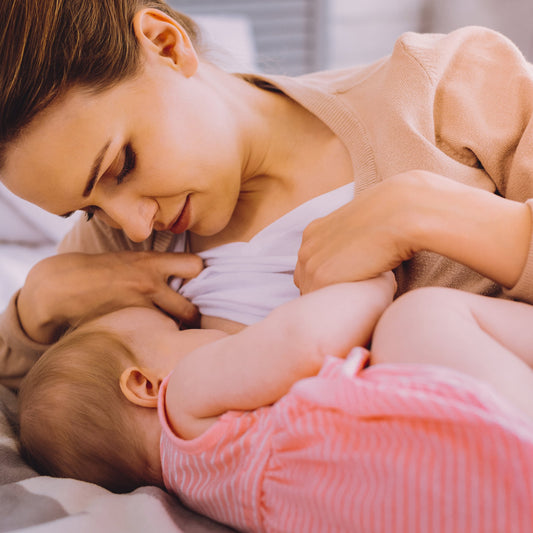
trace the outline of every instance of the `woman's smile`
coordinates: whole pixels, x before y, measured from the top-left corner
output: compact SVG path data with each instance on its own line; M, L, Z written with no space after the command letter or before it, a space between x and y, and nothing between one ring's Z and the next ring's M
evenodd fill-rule
M191 220L191 207L190 194L186 198L184 205L180 213L175 221L171 224L170 231L175 234L179 234L185 232L188 228L190 224Z

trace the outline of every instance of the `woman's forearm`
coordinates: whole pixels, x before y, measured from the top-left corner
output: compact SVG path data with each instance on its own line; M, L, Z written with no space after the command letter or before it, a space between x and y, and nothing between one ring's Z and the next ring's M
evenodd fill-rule
M353 201L330 214L311 223L304 232L295 273L295 282L303 294L334 283L367 279L394 268L423 250L437 253L463 264L507 288L512 287L518 280L526 262L531 236L531 218L528 206L430 172L415 170L393 176L357 194Z
M21 330L16 308L17 293L11 299L6 308L0 315L0 384L7 386L8 388L17 389L20 385L21 380L47 347L34 342L27 338Z
M32 268L20 293L17 304L20 324L30 338L44 344L54 342L66 327L123 307L141 306L158 308L190 324L197 322L198 314L196 307L168 286L168 279L172 276L187 278L197 275L202 270L202 262L199 257L188 254L128 251L96 254L68 253L56 255L43 260Z
M66 326L64 320L54 314L53 308L56 298L61 297L56 293L49 294L47 290L51 285L51 280L46 278L45 267L42 263L36 265L30 272L23 287L20 292L16 302L16 307L21 328L28 337L34 341L44 344L50 344L57 340L59 336Z
M413 249L417 251L424 250L435 252L467 266L507 288L513 287L518 280L526 263L531 235L531 220L530 209L526 204L509 200L492 193L460 184L452 180L428 175L427 180L422 176L419 189L411 192L417 195L418 210L414 211L409 224Z

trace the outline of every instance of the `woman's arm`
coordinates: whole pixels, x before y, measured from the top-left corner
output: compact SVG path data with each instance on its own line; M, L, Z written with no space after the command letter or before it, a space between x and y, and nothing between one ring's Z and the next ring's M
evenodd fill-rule
M492 193L421 172L416 178L420 191L411 190L412 194L418 194L420 204L419 215L412 231L413 242L418 242L418 250L430 250L450 258L467 266L507 288L513 287L519 279L526 263L532 232L531 209L524 203L507 199Z
M44 259L32 268L19 294L17 304L19 320L22 328L31 339L44 344L53 342L71 325L128 306L142 306L159 308L174 316L191 321L196 317L196 310L193 305L168 286L168 279L172 276L187 278L198 274L203 266L200 259L195 255L151 252L134 252L128 251L97 254L69 253L61 254Z
M356 283L334 285L292 301L276 309L264 320L247 328L241 332L194 351L180 360L169 380L166 399L167 413L174 428L185 438L192 438L205 429L205 422L229 410L247 410L270 404L282 397L298 379L317 374L326 355L343 357L355 346L365 346L369 341L374 327L379 317L392 300L395 288L393 274L387 273L374 279Z
M435 252L465 265L509 289L518 281L527 259L532 229L530 210L526 204L506 199L486 191L468 186L426 171L411 171L392 177L361 193L350 203L326 217L314 221L305 229L294 280L304 294L328 284L362 279L396 267L402 262L411 259L415 253L423 250Z
M38 263L29 273L23 287L11 300L7 308L0 316L0 383L16 389L21 380L41 353L68 327L90 317L129 305L141 305L160 308L185 322L194 324L198 317L197 308L167 286L169 277L192 277L201 271L202 265L200 258L187 254L150 252L151 248L160 244L154 238L141 243L134 243L128 240L122 232L107 226L95 218L88 223L82 219L77 222L59 246L60 255L53 256Z
M187 323L194 324L198 317L197 308L168 286L169 277L191 278L202 270L202 259L189 254L153 252L156 241L153 237L142 243L135 243L128 239L122 231L110 227L96 217L89 222L80 218L58 246L58 254L40 262L30 271L18 297L17 306L20 324L28 337L43 344L54 342L65 329L79 322L129 305L157 307Z
M365 117L371 139L375 137L376 179L384 179L378 185L359 194L352 203L311 225L304 235L295 281L304 293L332 282L357 280L397 266L422 250L435 252L465 265L509 289L513 297L533 303L533 239L530 209L533 193L533 70L514 45L500 34L487 29L470 27L445 35L405 34L398 42L387 66L376 79L386 88L375 96L381 104L390 106L390 114L374 125L371 116ZM405 138L395 146L397 131L405 131Z
M21 329L16 308L16 300L18 296L18 292L13 295L4 311L0 314L0 384L12 389L17 390L23 378L31 367L41 355L49 346L40 344L29 339Z

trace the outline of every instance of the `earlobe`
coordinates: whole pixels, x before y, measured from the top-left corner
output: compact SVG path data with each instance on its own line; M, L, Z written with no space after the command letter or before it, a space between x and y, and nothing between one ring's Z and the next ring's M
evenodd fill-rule
M183 73L187 77L191 76L198 70L199 59L192 43L185 29L171 17L156 9L147 8L137 12L133 20L133 26L135 34L146 59L162 59L169 65Z
M136 367L129 367L122 372L119 383L122 392L127 399L134 404L142 407L153 408L157 408L159 390L162 380L154 372Z

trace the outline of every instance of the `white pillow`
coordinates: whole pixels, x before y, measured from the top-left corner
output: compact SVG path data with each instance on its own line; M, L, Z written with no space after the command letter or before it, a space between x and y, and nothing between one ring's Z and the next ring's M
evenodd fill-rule
M59 242L72 226L77 218L77 214L67 219L52 214L14 195L4 186L0 184L0 242L7 243L19 243L32 245L49 244L54 244Z
M48 244L37 246L32 245L24 246L17 243L0 243L0 312L5 309L11 297L24 283L27 274L32 266L44 258L55 254L56 250L56 244Z

